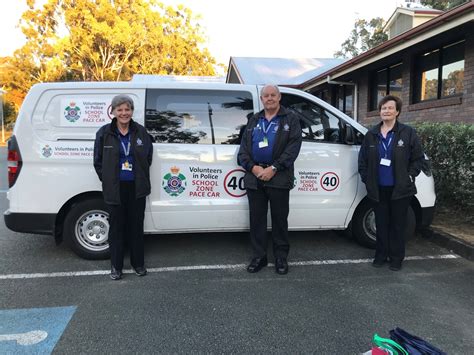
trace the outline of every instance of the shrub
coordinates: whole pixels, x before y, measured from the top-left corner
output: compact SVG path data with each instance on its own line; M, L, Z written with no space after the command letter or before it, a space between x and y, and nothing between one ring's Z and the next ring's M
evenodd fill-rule
M431 160L437 196L437 206L442 207L453 208L463 212L468 220L473 221L474 201L474 125L453 123L422 123L416 125L417 132L422 142L423 148Z

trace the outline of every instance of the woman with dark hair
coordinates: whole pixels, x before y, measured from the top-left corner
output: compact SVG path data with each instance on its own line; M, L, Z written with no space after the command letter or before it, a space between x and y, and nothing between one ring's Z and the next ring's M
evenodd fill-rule
M372 266L380 267L389 260L391 270L396 271L400 270L405 256L405 235L408 210L412 197L416 193L415 178L420 172L424 154L419 140L414 129L397 121L402 108L402 100L395 96L389 95L381 99L378 106L381 122L370 130L366 134L359 153L358 166L361 179L365 183L367 191L367 197L374 202L376 229L376 251Z
M108 207L110 215L109 223L110 225L108 239L111 256L111 272L110 276L114 281L122 278L124 251L124 241L127 240L130 251L131 265L138 276L145 276L147 271L144 265L144 258L143 227L146 196L151 193L150 172L153 151L151 139L144 127L132 119L134 107L133 99L126 95L118 95L113 98L111 105L113 117L112 122L100 128L96 135L94 150L94 167L102 184L104 200Z

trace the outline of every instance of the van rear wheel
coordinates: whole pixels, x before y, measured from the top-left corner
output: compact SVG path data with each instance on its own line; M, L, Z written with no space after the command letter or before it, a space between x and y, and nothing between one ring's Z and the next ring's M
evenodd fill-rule
M92 260L105 259L109 258L110 254L108 241L109 225L109 215L105 204L102 199L91 199L75 203L71 208L64 221L64 235L68 244L77 255L83 258Z
M366 199L358 206L354 214L352 222L352 229L353 235L360 245L375 249L376 244L376 234L375 215L372 204ZM416 218L413 210L411 206L409 206L408 210L406 230L405 231L405 237L407 241L415 235L416 222Z

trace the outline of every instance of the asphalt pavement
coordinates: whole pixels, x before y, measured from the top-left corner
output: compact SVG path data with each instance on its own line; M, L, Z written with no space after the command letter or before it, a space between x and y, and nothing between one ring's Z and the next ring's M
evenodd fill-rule
M244 270L251 252L246 233L167 235L147 236L145 241L147 266L150 272L146 277L138 277L128 272L122 281L111 281L108 276L110 262L81 260L63 244L56 246L52 237L14 233L6 229L2 219L0 228L0 353L39 353L36 347L46 344L42 351L60 354L109 353L119 354L186 353L282 353L357 354L370 350L372 335L388 336L388 330L400 327L427 340L450 354L469 354L474 347L473 281L474 271L473 263L420 237L409 242L407 248L408 257L401 272L392 272L388 268L376 269L370 266L372 251L360 246L344 234L326 231L291 233L290 271L286 276L277 275L271 266L256 274L249 274ZM0 209L7 209L5 173L0 176ZM5 148L0 148L0 169L5 170ZM37 343L28 345L25 339L26 334ZM41 334L48 334L42 341Z

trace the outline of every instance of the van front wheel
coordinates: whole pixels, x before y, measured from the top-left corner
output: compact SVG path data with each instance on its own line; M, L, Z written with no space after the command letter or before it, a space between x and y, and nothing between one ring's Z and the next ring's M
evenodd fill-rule
M358 206L354 214L352 222L352 230L354 238L362 245L374 249L376 245L376 234L375 215L372 204L366 199ZM407 241L415 235L416 222L416 218L413 210L411 206L409 206L408 211L406 229L404 234Z
M108 240L109 226L109 215L105 203L100 199L92 199L78 202L73 205L66 217L64 223L64 233L65 239L73 251L80 257L91 260L106 259L110 257Z

